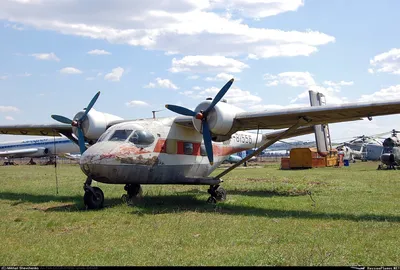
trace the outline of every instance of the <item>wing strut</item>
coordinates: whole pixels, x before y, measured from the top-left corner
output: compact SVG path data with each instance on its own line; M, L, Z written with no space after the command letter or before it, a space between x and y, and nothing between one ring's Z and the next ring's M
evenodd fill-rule
M218 179L225 175L237 167L241 165L247 161L254 156L260 154L262 151L276 142L289 135L293 132L300 126L303 124L308 122L307 120L302 117L298 120L296 124L295 124L272 139L267 141L264 145L261 146L255 151L252 154L248 155L239 162L230 167L213 178Z

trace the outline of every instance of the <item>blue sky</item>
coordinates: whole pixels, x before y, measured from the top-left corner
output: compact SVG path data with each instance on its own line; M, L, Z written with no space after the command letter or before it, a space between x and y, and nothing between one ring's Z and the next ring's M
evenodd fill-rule
M228 101L248 111L308 106L308 89L324 92L328 104L400 99L400 38L398 34L400 2L395 0L376 1L356 0L179 0L169 1L149 0L145 1L107 0L92 1L64 0L2 0L0 4L1 35L0 50L0 89L2 96L0 103L0 125L53 123L50 114L60 114L72 118L77 111L85 107L95 93L101 91L95 110L111 113L127 119L152 117L152 110L163 109L166 103L183 105L192 108L208 96L212 96L233 76L236 80L227 97ZM338 139L359 135L381 133L398 127L399 116L389 116L363 121L331 125L331 137ZM173 113L165 110L156 114L160 116L173 116Z

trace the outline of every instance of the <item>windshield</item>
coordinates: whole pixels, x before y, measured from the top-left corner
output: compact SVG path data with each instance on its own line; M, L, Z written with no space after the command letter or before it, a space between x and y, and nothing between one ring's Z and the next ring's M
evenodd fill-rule
M109 141L125 141L129 136L132 132L134 130L123 129L125 130L115 130L115 131L111 137L110 137Z
M129 140L132 143L139 146L144 147L151 145L154 141L155 139L153 135L149 132L142 130L136 130L132 135Z

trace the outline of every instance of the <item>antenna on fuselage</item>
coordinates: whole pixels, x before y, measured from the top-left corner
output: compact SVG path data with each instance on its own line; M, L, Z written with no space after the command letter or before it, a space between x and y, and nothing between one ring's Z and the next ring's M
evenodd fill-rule
M155 113L157 112L164 111L164 109L160 110L154 110L152 111L153 117L154 120L156 118Z

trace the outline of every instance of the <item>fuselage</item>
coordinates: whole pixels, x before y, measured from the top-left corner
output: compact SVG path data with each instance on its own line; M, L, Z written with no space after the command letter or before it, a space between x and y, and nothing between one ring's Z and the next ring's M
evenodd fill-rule
M99 138L98 142L84 152L80 160L80 164L84 173L97 181L105 183L122 184L136 183L141 184L168 184L187 183L187 178L199 178L208 176L231 154L259 146L263 143L262 135L248 132L238 132L232 135L230 139L223 142L213 142L214 164L210 165L203 143L202 134L192 128L184 127L174 123L174 118L165 118L161 119L149 119L126 122L112 126Z
M54 138L44 138L5 142L0 144L0 156L7 157L41 157L52 156L56 154L59 155L67 153L78 153L79 149L76 144L67 138L63 137L58 137Z

